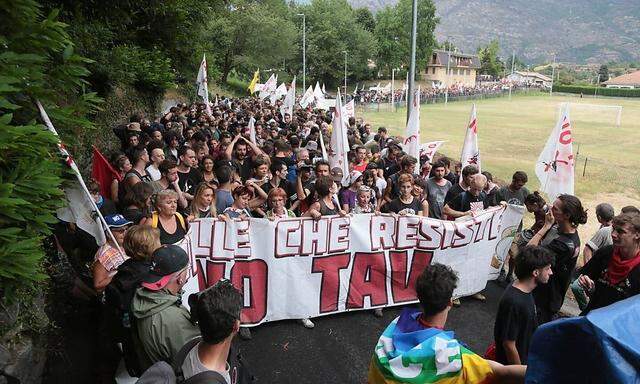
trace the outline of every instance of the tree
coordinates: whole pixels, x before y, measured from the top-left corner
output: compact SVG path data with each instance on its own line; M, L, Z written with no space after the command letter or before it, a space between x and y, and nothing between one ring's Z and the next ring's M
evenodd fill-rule
M5 304L16 300L16 292L35 288L35 283L44 279L40 264L44 255L42 243L45 236L50 233L49 225L57 221L53 215L63 203L61 188L63 170L57 147L58 138L44 128L34 102L40 100L63 137L70 137L93 127L86 115L95 112L99 100L94 93L83 94L81 90L89 73L86 66L90 61L78 55L63 23L57 19L58 13L54 10L45 17L39 4L33 0L0 0L0 17L4 22L0 24L0 33L3 49L0 59L0 150L0 199L2 206L0 210L0 290Z
M364 8L358 8L354 10L356 21L362 27L367 31L373 34L376 26L376 22L374 17L371 11L367 8L363 7Z
M417 19L416 59L416 70L419 74L420 68L425 68L433 50L437 45L434 32L439 19L435 15L436 8L432 0L418 0L417 7L418 14ZM400 22L401 28L400 40L402 49L401 54L405 59L405 65L409 67L410 54L412 21L412 0L400 0L396 6L397 17Z
M499 47L498 39L494 39L488 44L484 46L480 46L478 49L478 55L481 63L480 74L490 75L494 77L498 77L503 74L504 66L498 57Z
M516 54L513 67L514 71L518 70L522 70L526 68L527 66L524 62L520 60L520 59ZM506 71L510 73L512 68L512 63L513 55L510 55L506 60L504 64L504 68Z
M305 13L307 22L307 73L317 80L333 86L343 83L345 51L347 52L347 75L351 78L356 80L370 77L371 73L367 63L375 57L377 49L376 41L373 35L356 22L355 13L346 0L314 0L311 4L301 7L300 11ZM306 82L311 85L311 80Z
M211 62L219 68L221 82L225 84L232 69L240 68L243 73L253 73L257 67L264 68L281 67L283 62L289 60L296 55L298 43L298 32L292 20L292 16L284 0L256 1L247 0L228 0L223 8L219 10L206 26L205 39L208 43L209 51L217 53Z
M377 67L386 71L390 76L392 68L396 68L405 63L407 58L403 58L400 40L401 29L400 22L394 9L388 6L380 10L376 15L376 20L375 37L377 41L378 49L376 60Z
M605 81L609 80L609 70L607 65L601 65L598 71L599 77L599 82L601 83Z
M448 40L446 40L440 45L440 49L453 52L457 51L457 47L454 44L454 43Z

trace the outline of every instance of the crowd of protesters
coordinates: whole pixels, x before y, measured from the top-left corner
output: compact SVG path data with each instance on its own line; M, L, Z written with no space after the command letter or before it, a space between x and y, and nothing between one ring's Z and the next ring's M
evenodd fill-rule
M399 138L391 137L384 127L373 128L369 123L351 117L347 125L349 172L346 176L341 168L332 168L322 154L322 144L330 142L331 111L295 107L293 116L280 111L281 100L274 105L256 98L229 99L217 98L209 113L202 103L179 104L155 120L138 114L114 129L121 149L110 157L116 173L105 188L93 179L87 184L113 235L99 249L89 246L90 240L77 238L79 230L71 225L63 226L57 231L63 249L73 245L91 253L86 262L87 291L93 290L103 301L101 319L104 381L109 382L122 355L131 374L140 374L157 362L177 359L185 378L209 371L219 372L227 383L232 382L227 361L235 333L250 339L248 329L239 326L240 297L233 287L222 282L196 296L190 312L181 302L180 292L188 278L188 256L177 244L184 239L193 220L203 218L230 220L249 218L278 219L304 216L316 219L328 215L380 214L416 215L448 220L463 220L491 207L506 203L523 205L536 218L532 227L521 231L510 251L511 258L501 280L509 286L501 300L495 325L495 360L503 364L527 364L527 344L537 326L557 318L568 288L579 293L585 313L640 293L640 215L635 207L625 207L617 217L609 205L600 207L596 213L603 227L586 246L589 261L577 272L576 265L582 245L576 228L588 220L579 198L565 194L547 203L539 193L527 190L528 176L517 170L508 184L496 185L491 174L471 164L461 169L459 163L443 155L416 158L404 153ZM452 294L456 278L449 269L427 270L424 279L442 277L445 290L417 295L427 316L419 318L420 328L443 327L449 307L460 303ZM518 376L522 371L505 371L493 363L492 370ZM255 119L255 141L250 138L249 119ZM307 329L315 326L309 318L300 320ZM485 300L479 292L473 297ZM186 343L201 336L196 343Z
M509 92L510 87L512 91L527 89L543 89L543 85L535 84L513 83L506 81L484 83L480 83L473 86L466 86L461 83L455 83L448 87L444 86L440 87L422 87L420 93L420 99L422 103L425 103L437 100L444 100L446 93L448 98L463 97L469 97L487 95L500 95ZM354 97L357 103L389 103L391 100L391 86L387 88L375 89L357 91ZM396 102L406 102L406 88L401 88L405 86L400 84L400 89L393 90L393 100Z

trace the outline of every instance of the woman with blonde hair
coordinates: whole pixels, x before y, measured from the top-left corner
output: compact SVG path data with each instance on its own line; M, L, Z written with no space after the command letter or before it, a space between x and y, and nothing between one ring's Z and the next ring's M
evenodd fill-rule
M215 190L212 185L206 182L202 182L197 186L190 209L189 221L199 218L214 218L217 216Z
M178 195L175 191L166 189L157 193L156 197L155 206L156 211L152 214L151 226L160 230L160 238L161 244L174 244L180 242L184 237L188 230L188 225L185 219L177 210L177 205Z
M274 220L279 219L296 217L295 213L291 210L287 209L285 205L288 198L287 194L283 188L278 187L273 189L268 193L268 197L267 201L270 209L266 213L266 218L270 220Z

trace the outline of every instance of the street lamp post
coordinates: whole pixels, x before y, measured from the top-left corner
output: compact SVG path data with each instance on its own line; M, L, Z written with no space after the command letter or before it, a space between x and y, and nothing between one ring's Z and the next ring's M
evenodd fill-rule
M344 54L344 93L345 101L346 103L347 87L347 52L346 50L341 52L345 53Z
M554 95L553 94L553 88L555 73L555 67L556 57L554 53L552 67L551 85L550 92L550 96Z
M447 82L445 90L445 107L448 103L448 95L450 83L451 79L450 80L450 75L451 69L450 71L451 52L452 40L449 40L449 37L447 37L448 44L447 49L447 65L446 82Z
M305 14L299 12L298 16L302 16L303 20L303 90L306 90L306 19Z
M409 119L411 107L410 109L411 104L412 106L414 95L415 70L416 62L416 45L417 23L417 0L412 0L412 22L411 45L410 70L409 69L407 104L407 122Z
M599 86L600 74L598 73L596 82L595 87L594 94L594 98L598 97L597 96L597 91Z

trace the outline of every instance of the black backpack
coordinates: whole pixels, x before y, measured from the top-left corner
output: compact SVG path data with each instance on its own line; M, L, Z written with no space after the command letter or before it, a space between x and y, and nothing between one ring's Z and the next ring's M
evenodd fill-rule
M110 326L109 331L114 337L116 341L122 343L123 357L128 373L134 377L139 376L142 372L135 349L133 340L134 324L134 317L131 310L131 304L137 288L140 287L142 277L150 269L150 262L143 262L129 259L118 268L118 272L113 279L105 289L105 315Z
M201 341L201 336L191 340L184 345L176 355L171 365L164 361L157 362L144 372L135 384L156 384L160 383L169 384L227 384L225 379L220 373L213 371L207 371L199 373L185 380L182 370L182 365L190 351ZM245 366L241 356L232 345L228 358L228 362L230 368L231 384L250 384L256 381L255 377L249 373L247 367Z

